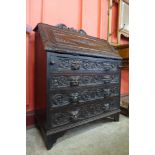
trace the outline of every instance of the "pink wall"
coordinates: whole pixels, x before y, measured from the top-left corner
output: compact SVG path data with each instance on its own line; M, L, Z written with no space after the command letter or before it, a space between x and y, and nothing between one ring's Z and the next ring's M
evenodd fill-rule
M121 71L121 94L128 94L129 92L129 70L128 69L124 69L122 70Z
M78 29L82 28L83 29L90 35L104 39L107 39L108 23L108 0L26 0L27 11L26 14L26 23L32 27L33 29L37 24L37 23L41 22L49 24L54 25L61 23L63 23L70 27L74 27L74 28ZM26 66L27 66L26 70L27 74L26 75L26 83L27 81L26 88L26 101L27 111L32 111L34 108L34 68L35 61L34 56L34 44L35 40L34 36L34 32L30 32L32 33L26 35L26 47L27 45L26 54ZM113 8L113 15L112 13L113 18L112 29L115 30L117 25L117 3ZM117 38L116 37L115 32L112 36L112 38L115 42ZM126 40L122 40L122 44L124 44L128 42Z

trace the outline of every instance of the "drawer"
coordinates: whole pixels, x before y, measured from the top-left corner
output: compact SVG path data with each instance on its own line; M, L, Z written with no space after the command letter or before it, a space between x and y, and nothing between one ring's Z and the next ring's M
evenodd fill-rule
M94 86L106 84L119 84L119 73L113 73L111 74L92 74L84 75L86 74L71 75L65 74L67 75L62 75L54 74L56 75L51 75L49 79L49 88L50 90L59 88L70 87L75 88L73 87L82 86Z
M118 71L119 67L119 61L114 60L110 59L100 58L91 57L77 56L65 54L52 53L48 53L48 59L49 71L50 73L57 72L75 72L105 72L105 73L109 72L113 72Z
M70 124L78 122L94 117L114 110L119 109L118 104L119 106L119 98L118 97L108 100L104 100L101 102L94 104L86 105L78 107L76 107L55 111L51 111L51 126L52 128L62 126L69 124Z
M75 89L71 89L57 90L50 91L49 96L49 103L51 108L58 108L64 106L72 105L83 104L91 102L96 100L103 99L111 97L119 96L119 85L114 85L108 86L110 85L105 85L101 87L91 87Z

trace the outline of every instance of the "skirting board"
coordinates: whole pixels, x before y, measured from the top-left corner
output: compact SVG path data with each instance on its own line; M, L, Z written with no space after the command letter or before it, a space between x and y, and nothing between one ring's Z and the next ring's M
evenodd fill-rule
M35 115L34 111L29 111L31 112L26 112L26 126L27 130L29 128L31 128L35 126Z

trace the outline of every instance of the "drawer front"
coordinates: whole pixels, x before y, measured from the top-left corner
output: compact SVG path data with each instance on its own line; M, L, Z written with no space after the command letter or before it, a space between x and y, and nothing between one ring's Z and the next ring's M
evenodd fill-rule
M73 89L59 90L51 91L49 95L49 103L51 108L58 108L64 106L70 105L83 104L87 102L96 101L94 100L103 99L105 98L119 96L119 85L114 85L108 86L110 85L105 85L101 87L90 87L77 89Z
M86 86L91 86L107 84L119 84L119 74L117 73L113 74L99 74L83 75L84 74L80 75L79 74L77 75L51 75L49 79L49 88L50 90L60 88L69 87Z
M80 121L85 120L89 118L94 117L101 114L115 110L119 108L118 106L119 104L119 98L117 97L112 99L106 100L102 100L104 101L95 104L80 106L82 107L74 107L70 109L60 110L52 112L51 113L51 126L52 128L57 127L64 125L75 123Z
M75 72L96 72L113 72L118 71L119 67L119 61L113 60L112 59L96 58L91 57L77 56L64 54L48 53L48 59L49 71L50 73L57 72Z

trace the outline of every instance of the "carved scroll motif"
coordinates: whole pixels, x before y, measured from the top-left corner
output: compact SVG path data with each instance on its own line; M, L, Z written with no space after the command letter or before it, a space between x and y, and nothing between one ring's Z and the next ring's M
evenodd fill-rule
M59 24L55 26L61 29L68 30L72 32L77 32L83 35L86 35L86 32L82 29L77 30L72 27L70 28L68 27L64 24Z
M64 58L59 57L57 61L57 64L55 65L51 65L51 66L53 70L56 66L56 69L59 71L76 70L93 71L98 71L113 72L117 71L119 66L117 64L109 62L97 61L93 61L85 59L74 59L68 58L62 57ZM51 62L53 62L53 57L51 57Z
M58 88L77 86L93 85L104 84L116 84L114 83L118 84L119 82L119 75L117 74L110 74L112 75L108 74L110 75L93 75L89 76L85 75L77 76L63 76L65 75L59 76L52 76L50 79L50 90L55 89L53 88Z
M119 87L117 86L115 86L111 88L99 88L91 90L87 89L83 91L71 92L69 95L68 93L64 94L58 94L52 95L50 100L52 108L53 107L57 107L66 105L70 104L74 104L83 103L87 101L91 101L93 100L100 99L108 97L117 96L119 95Z

